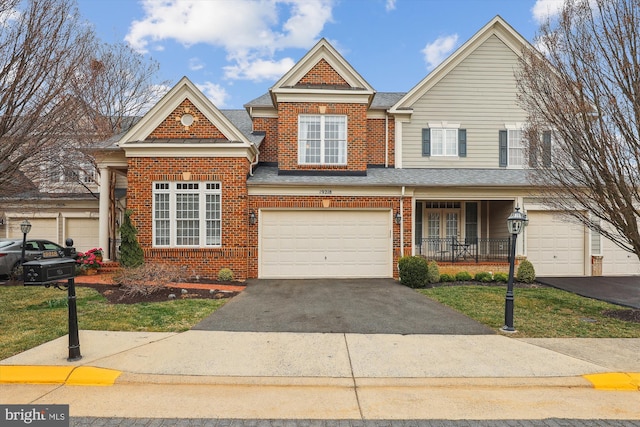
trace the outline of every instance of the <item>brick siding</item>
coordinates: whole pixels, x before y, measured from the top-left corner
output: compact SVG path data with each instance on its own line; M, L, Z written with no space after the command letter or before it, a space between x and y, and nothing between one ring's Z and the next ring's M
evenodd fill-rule
M312 86L322 85L343 86L348 87L347 83L330 65L325 59L321 59L297 84L298 85L314 85Z
M190 100L186 99L149 135L148 139L179 138L198 138L227 139L191 102ZM184 114L191 114L194 118L194 123L190 126L183 126L180 120Z

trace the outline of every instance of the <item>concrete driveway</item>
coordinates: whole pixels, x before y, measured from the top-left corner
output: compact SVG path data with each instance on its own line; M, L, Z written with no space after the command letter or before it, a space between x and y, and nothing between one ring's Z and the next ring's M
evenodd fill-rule
M640 309L640 276L616 276L614 277L541 277L535 278L538 282L583 296L608 302L624 306Z
M344 333L367 334L433 334L468 335L495 334L493 330L461 314L423 296L391 279L324 279L302 280L275 280L256 279L247 281L247 289L197 325L192 329L216 331L272 332Z

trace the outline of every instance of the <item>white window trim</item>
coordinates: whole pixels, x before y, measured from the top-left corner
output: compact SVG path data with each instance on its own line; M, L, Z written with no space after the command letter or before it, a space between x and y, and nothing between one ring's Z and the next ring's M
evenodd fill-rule
M514 123L506 123L504 127L507 131L507 169L522 169L528 167L528 159L525 159L525 148L523 143L524 137L524 123L518 122ZM515 148L512 147L510 135L510 131L517 131L518 129L521 133L521 144L520 148L521 152L521 164L517 165L512 164L511 159L511 150Z
M431 157L442 157L455 158L459 157L458 136L458 131L460 127L460 123L451 123L444 121L440 122L429 122L429 128L431 133L430 137L431 149ZM441 130L445 131L445 135L447 130L456 130L455 145L455 153L446 153L446 138L443 138L442 154L436 154L434 149L435 145L434 140L433 130Z
M329 114L325 115L321 114L300 114L298 117L298 165L336 165L343 166L348 164L348 116L339 114ZM344 146L344 162L336 163L332 163L326 162L325 155L325 123L326 117L344 117L345 123ZM301 149L301 128L300 121L302 117L320 117L320 162L308 162L304 161L306 156Z
M152 184L152 247L159 248L213 248L222 246L223 231L222 230L222 186L220 182L212 181L200 181L196 182L180 181L154 181ZM177 245L177 237L176 194L200 194L199 201L199 214L198 218L199 224L198 245ZM206 196L211 194L220 195L220 234L219 243L215 244L206 244ZM156 244L156 211L155 194L169 194L169 245L160 245ZM177 184L195 183L199 184L198 190L190 189L177 189ZM157 184L168 184L170 189L156 189ZM207 189L207 184L213 184L218 189Z

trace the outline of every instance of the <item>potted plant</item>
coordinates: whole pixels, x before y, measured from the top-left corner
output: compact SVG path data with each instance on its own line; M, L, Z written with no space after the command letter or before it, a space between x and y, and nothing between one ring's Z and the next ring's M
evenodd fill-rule
M98 269L102 267L102 248L93 248L86 252L78 252L78 256L76 261L79 265L80 272L88 275L97 274Z

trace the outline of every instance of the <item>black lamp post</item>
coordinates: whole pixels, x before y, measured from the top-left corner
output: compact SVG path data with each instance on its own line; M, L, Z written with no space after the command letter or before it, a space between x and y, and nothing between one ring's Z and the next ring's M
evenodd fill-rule
M21 264L24 264L25 260L26 238L31 229L31 225L29 221L28 220L24 220L20 225L22 233L23 233L23 240L21 258Z
M524 227L529 223L526 215L520 212L520 208L516 207L514 212L507 218L507 224L508 230L511 235L511 242L509 260L510 263L507 290L505 301L505 323L501 331L510 332L516 332L513 323L514 299L513 289L515 262L517 235L521 233Z

